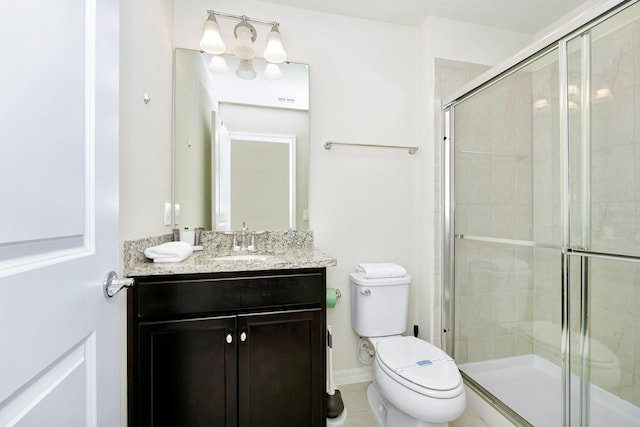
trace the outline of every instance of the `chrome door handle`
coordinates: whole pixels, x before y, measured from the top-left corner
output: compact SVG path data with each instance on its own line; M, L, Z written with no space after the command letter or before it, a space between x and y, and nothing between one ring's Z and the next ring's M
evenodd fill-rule
M230 344L233 342L233 337L231 332L229 332L226 336L226 341L229 345Z
M112 298L121 290L125 287L132 287L134 284L134 279L132 278L119 279L117 274L113 270L106 275L103 283L103 287L104 293L107 298Z
M240 336L240 340L243 342L245 342L247 338L247 336L246 332L243 331Z

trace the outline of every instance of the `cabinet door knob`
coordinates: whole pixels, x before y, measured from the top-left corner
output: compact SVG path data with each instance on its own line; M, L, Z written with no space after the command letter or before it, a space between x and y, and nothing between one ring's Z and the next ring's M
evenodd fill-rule
M244 342L246 341L247 337L247 335L245 331L243 331L240 336L241 341Z
M226 342L229 344L231 344L233 340L233 337L231 332L229 332L226 337Z

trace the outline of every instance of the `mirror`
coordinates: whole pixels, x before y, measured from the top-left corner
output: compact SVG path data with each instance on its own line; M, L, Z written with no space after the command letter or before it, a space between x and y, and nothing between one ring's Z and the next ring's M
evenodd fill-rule
M243 221L253 230L308 229L309 109L309 72L307 64L285 63L279 64L281 76L274 78L272 67L258 57L252 61L255 73L237 73L255 78L247 80L239 77L236 72L240 64L237 58L231 55L224 56L227 68L225 72L215 71L210 66L213 55L195 50L176 49L174 61L174 151L173 182L174 228L203 227L208 230L226 231L241 229Z

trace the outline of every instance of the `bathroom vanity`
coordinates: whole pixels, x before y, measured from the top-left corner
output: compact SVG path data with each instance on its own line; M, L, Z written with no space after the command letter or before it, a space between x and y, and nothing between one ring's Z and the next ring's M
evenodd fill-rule
M324 426L326 417L323 403L326 384L326 269L336 261L311 250L295 250L261 261L219 261L205 254L193 255L191 261L170 265L147 264L134 267L127 275L135 277L135 285L128 292L128 416L130 426L215 426L234 427L295 425L300 426Z

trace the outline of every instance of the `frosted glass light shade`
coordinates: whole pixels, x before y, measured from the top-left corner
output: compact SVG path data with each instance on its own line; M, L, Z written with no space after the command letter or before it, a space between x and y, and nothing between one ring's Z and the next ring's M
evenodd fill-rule
M236 71L236 75L240 78L246 80L252 80L256 78L257 74L254 68L251 60L243 59L239 61L239 65Z
M571 96L579 96L580 94L580 90L578 86L574 84L569 84L568 87L568 94Z
M267 37L267 43L264 54L264 58L268 61L272 63L280 63L285 61L287 56L282 44L282 40L281 35L276 25L274 25L271 30Z
M265 68L264 77L269 80L276 80L282 77L282 72L279 65L274 63L268 63Z
M599 89L598 88L595 92L595 96L591 99L593 103L597 103L609 101L613 99L613 95L611 91L608 87L603 87Z
M226 48L221 36L219 24L218 24L214 14L210 14L203 26L203 35L200 41L200 46L203 51L216 55L224 52Z
M208 65L208 69L212 72L219 74L222 74L228 72L228 66L224 57L220 55L213 55Z
M549 107L549 103L547 99L545 98L539 98L541 99L537 99L533 104L533 108L536 109L541 109Z
M235 31L237 42L237 44L234 50L234 54L238 57L244 60L248 60L255 57L255 48L253 44L253 34L251 28L247 23L241 22L236 26Z

